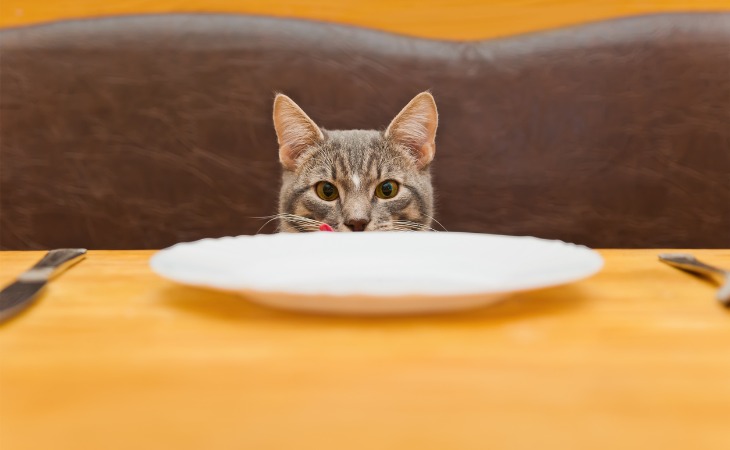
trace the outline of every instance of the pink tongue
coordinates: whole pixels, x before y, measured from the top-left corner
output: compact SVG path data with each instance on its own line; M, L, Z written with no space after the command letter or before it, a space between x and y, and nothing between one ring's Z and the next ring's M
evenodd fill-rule
M332 232L334 231L332 227L325 223L323 223L319 228L320 231L325 231Z

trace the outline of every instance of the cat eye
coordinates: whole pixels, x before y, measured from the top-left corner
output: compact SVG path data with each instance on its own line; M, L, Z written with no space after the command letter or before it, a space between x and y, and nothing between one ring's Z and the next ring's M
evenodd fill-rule
M386 180L377 186L375 193L378 198L385 199L390 199L396 196L398 192L399 188L398 183L393 180Z
M336 200L339 196L338 190L334 185L326 181L322 181L316 184L316 192L318 196L322 199L326 201L332 201Z

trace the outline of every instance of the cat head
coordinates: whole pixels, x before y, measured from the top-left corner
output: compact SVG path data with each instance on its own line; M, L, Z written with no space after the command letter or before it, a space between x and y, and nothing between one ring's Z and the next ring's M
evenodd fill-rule
M279 158L283 168L283 180L279 206L280 230L287 232L316 231L323 222L337 231L429 230L433 213L433 193L429 168L435 154L435 136L438 120L436 105L431 93L422 92L409 102L384 131L370 130L325 130L320 127L290 98L282 94L275 96L273 117L279 145Z

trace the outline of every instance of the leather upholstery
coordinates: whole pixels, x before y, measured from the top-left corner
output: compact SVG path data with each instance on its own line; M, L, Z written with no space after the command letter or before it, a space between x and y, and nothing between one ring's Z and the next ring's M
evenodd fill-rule
M406 37L346 26L304 21L225 15L160 15L64 22L0 31L0 248L31 249L73 246L112 249L158 248L188 239L254 233L266 222L255 218L275 213L280 174L271 111L275 90L289 94L324 128L382 128L416 92L431 88L439 106L440 122L433 170L438 201L437 217L448 230L540 236L600 247L730 247L730 13L643 16L481 42L445 42Z

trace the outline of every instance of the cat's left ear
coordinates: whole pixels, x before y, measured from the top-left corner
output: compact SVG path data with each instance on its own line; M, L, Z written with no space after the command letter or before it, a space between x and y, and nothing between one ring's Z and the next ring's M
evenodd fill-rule
M397 145L404 147L412 153L419 168L425 168L433 160L435 153L435 136L438 123L438 115L434 97L428 92L422 92L410 101L389 125L385 133L385 137Z
M273 113L274 124L278 140L280 161L287 170L295 170L298 164L298 160L305 152L309 148L322 141L324 136L321 130L309 116L291 99L287 95L277 94L274 102Z

